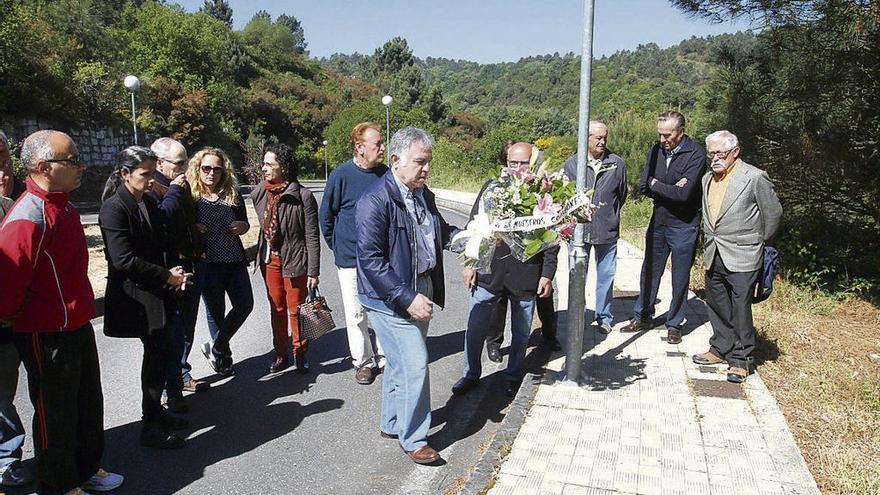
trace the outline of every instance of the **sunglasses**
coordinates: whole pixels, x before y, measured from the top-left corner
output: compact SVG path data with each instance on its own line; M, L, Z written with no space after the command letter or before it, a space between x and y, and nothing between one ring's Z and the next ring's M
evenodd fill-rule
M209 174L212 172L217 175L224 173L224 169L225 168L221 167L201 166L200 168L201 172L205 174Z

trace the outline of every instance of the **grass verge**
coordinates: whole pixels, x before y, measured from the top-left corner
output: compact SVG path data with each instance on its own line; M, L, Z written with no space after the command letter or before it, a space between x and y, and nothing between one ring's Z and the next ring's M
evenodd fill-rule
M777 400L814 477L824 494L880 494L880 366L871 362L866 354L880 351L880 310L871 303L849 296L841 297L790 283L780 277L774 285L774 293L768 301L754 306L754 319L759 341L756 352L761 376ZM623 210L621 237L643 249L646 228L651 212L650 201L628 202ZM703 287L703 264L699 255L691 273L691 289L701 295Z

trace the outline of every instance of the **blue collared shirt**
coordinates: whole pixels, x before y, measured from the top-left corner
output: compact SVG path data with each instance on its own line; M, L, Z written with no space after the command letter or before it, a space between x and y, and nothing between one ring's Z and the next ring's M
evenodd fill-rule
M435 242L432 216L428 210L423 195L423 189L412 191L407 187L395 176L395 181L400 191L409 214L417 228L416 233L416 246L417 273L423 273L434 268L436 264Z

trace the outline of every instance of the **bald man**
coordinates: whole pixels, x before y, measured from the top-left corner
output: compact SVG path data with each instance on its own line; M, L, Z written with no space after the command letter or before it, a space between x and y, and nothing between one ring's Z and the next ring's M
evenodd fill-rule
M454 395L463 395L478 385L481 374L481 353L486 334L494 311L503 296L509 300L511 315L511 346L505 376L505 394L511 397L516 395L523 378L522 363L524 359L537 298L548 298L552 296L552 280L556 270L558 247L548 249L523 262L512 256L508 244L502 243L496 247L489 274L477 274L472 268L464 268L462 275L466 286L471 292L469 313L465 338L465 359L464 376L451 388ZM529 163L534 148L531 144L519 142L512 145L507 151L507 166L516 166ZM493 181L489 180L483 186L475 203L479 205L485 191Z
M33 425L38 493L77 494L82 490L107 491L122 485L122 477L99 468L104 446L103 421L103 400L94 331L90 322L95 311L94 296L88 276L88 251L78 212L69 201L69 193L80 186L85 167L72 140L63 132L44 130L28 136L22 146L21 160L28 171L26 191L9 212L0 226L0 273L4 294L0 301L0 321L14 325L19 353L27 371L29 392L35 411Z

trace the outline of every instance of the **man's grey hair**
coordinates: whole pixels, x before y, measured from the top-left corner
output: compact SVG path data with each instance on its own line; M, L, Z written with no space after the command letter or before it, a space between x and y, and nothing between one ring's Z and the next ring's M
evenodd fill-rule
M178 141L169 137L160 137L153 142L150 148L160 159L166 159L171 154L172 150L178 147L182 148L186 156L186 148Z
M589 123L588 130L592 130L594 128L603 128L607 130L608 128L607 124L601 121L597 120L590 120Z
M432 150L434 143L434 139L425 131L419 128L409 126L398 130L391 138L389 146L389 156L394 155L401 157L409 152L413 144L417 142L423 145L428 150Z
M726 130L720 130L711 134L706 137L706 145L707 149L710 148L710 143L717 143L723 145L725 150L730 150L738 146L738 139L736 135Z
M684 115L679 112L675 111L668 111L661 113L658 117L658 123L664 123L670 121L674 122L677 129L684 129L686 124Z
M56 134L60 134L70 139L68 135L62 132L53 130L41 130L31 134L27 137L22 145L21 152L21 163L31 172L36 171L38 162L53 159L54 152L49 139Z

